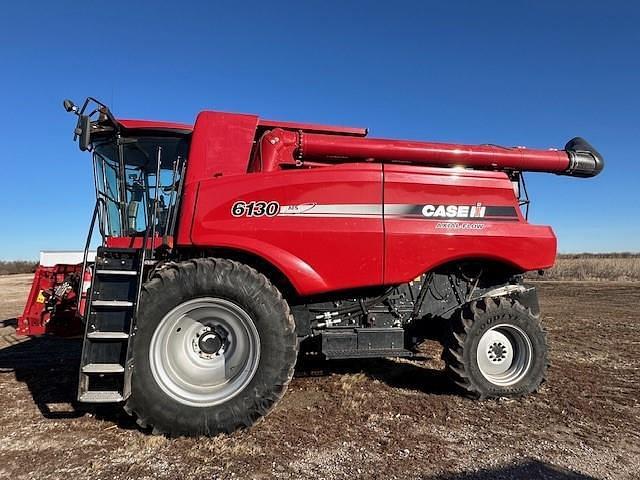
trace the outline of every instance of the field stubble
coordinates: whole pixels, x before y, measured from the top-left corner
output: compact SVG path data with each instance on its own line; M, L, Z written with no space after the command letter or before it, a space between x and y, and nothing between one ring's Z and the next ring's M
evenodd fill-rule
M409 360L387 360L328 362L316 370L299 370L282 402L267 418L252 429L227 436L196 439L155 437L140 431L130 417L116 407L91 408L75 403L79 341L50 338L26 339L15 335L13 318L21 311L30 285L30 274L0 277L0 478L24 479L225 478L300 478L317 479L372 478L471 480L490 479L635 479L640 469L640 323L636 309L640 301L640 282L538 282L545 327L549 333L552 367L540 393L518 400L475 401L460 396L443 376L439 345L427 341L420 358Z

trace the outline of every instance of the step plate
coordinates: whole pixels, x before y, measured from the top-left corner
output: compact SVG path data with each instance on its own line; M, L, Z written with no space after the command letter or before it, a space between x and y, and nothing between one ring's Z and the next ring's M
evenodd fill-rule
M117 308L132 307L134 303L130 301L110 300L93 300L91 303L91 307L106 307Z
M82 367L82 372L88 374L105 374L124 373L124 368L121 364L99 363L91 363L93 364L88 364Z
M120 392L116 391L88 391L79 396L79 402L92 403L107 403L120 402L124 400Z
M117 275L134 276L138 274L139 273L135 270L114 270L98 269L100 270L96 270L96 274L99 275Z
M115 332L98 331L94 332L90 332L86 335L88 339L93 340L125 340L129 338L129 334L122 332Z
M408 350L402 349L386 349L382 350L351 350L323 352L326 359L335 359L358 358L373 358L410 357L414 356L414 353Z

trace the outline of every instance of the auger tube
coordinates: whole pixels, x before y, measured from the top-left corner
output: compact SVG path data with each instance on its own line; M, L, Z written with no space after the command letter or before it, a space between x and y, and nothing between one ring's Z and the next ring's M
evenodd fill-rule
M470 145L396 140L307 133L298 135L297 159L343 159L347 158L405 162L438 166L456 166L494 170L509 170L556 173L556 174L580 177L593 177L603 169L604 162L602 156L584 139L577 137L567 143L564 150L552 149L546 150L521 147L505 147L493 145Z

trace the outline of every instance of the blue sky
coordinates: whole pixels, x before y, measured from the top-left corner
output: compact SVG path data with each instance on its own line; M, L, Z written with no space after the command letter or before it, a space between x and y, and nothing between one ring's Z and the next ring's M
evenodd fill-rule
M89 94L109 103L118 116L192 122L199 110L212 109L256 113L268 118L370 127L372 136L561 148L570 137L582 135L604 154L608 165L598 178L584 180L545 174L528 174L532 222L552 225L558 235L560 251L640 251L640 218L638 140L640 136L640 5L636 2L536 2L426 1L364 2L327 0L302 2L87 2L5 2L0 17L0 123L2 182L0 209L0 259L36 258L40 249L82 249L93 202L90 159L70 141L74 120L60 105L65 96L80 102Z

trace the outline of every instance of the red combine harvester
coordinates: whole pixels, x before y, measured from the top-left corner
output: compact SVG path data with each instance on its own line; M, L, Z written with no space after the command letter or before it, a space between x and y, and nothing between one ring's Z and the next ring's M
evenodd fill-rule
M81 150L92 152L97 200L84 252L72 260L47 256L38 270L24 315L19 319L19 332L28 336L48 333L84 335L77 396L80 402L121 402L142 426L169 435L212 435L250 425L269 412L284 393L293 373L299 349L329 358L411 357L428 332L438 331L448 372L463 391L480 398L524 395L535 391L545 378L547 351L535 289L522 283L524 272L552 267L556 253L556 239L550 227L529 224L526 219L527 198L522 175L526 170L592 178L604 168L601 155L583 139L575 138L562 149L540 150L483 145L476 146L367 138L367 130L265 120L253 115L206 111L198 114L195 125L116 119L105 105L89 97L80 109L67 99L65 108L79 117L75 133ZM94 254L89 251L95 226L103 239Z

